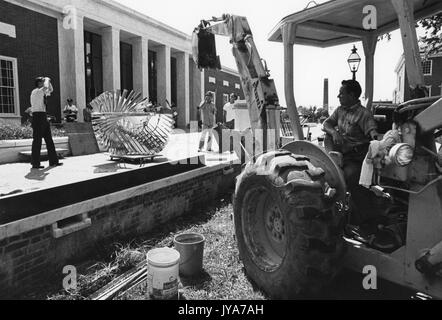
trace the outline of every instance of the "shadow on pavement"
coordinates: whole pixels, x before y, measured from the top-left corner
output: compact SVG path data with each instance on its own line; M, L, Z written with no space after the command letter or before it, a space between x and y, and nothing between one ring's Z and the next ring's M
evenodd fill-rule
M103 173L116 172L119 170L127 170L130 168L126 168L123 162L123 165L122 166L120 162L115 162L117 163L108 163L94 166L95 170L94 171L95 174L99 173Z
M26 179L31 180L43 181L49 173L48 170L49 172L52 168L50 167L48 167L42 170L36 169L31 168L29 172L25 177Z

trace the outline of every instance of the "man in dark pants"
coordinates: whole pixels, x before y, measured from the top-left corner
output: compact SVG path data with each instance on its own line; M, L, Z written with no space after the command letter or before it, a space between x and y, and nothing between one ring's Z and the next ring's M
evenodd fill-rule
M323 123L324 131L333 138L334 150L343 153L343 165L344 177L352 197L352 207L357 209L352 211L353 223L360 224L370 218L370 211L372 194L368 189L359 185L359 181L362 164L368 151L370 141L377 139L377 127L373 116L370 111L362 106L359 99L362 90L358 82L354 80L342 81L342 85L338 96L341 106Z
M32 92L30 97L32 117L33 138L31 162L32 168L37 169L45 168L40 165L40 158L42 138L44 138L47 148L50 166L58 166L63 164L59 163L51 133L50 125L47 119L45 98L54 91L49 78L40 77L35 79L35 88Z
M217 127L213 130L218 134L214 136L217 138L217 142L219 146L219 153L224 153L222 152L228 151L232 152L234 149L230 137L232 136L232 132L235 128L235 119L234 106L236 101L239 97L233 92L229 97L229 101L224 105L223 110L223 123L218 123ZM228 139L226 147L225 144L224 140Z
M199 117L202 121L202 132L199 144L198 152L202 152L204 147L206 136L208 136L207 147L207 152L212 152L212 142L213 130L216 125L216 108L213 102L213 96L212 92L208 91L205 96L205 99L201 103L198 108L200 116Z

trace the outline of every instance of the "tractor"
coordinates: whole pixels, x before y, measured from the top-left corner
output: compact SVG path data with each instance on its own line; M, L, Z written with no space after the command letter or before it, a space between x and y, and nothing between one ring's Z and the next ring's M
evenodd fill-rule
M200 68L219 68L220 64L216 52L214 35L229 36L245 96L251 125L249 132L237 135L250 135L251 139L240 140L249 157L236 181L234 200L234 222L240 257L250 279L272 298L288 299L314 295L331 285L339 272L345 267L361 273L366 266L374 267L381 278L437 298L442 298L442 153L435 141L441 136L442 120L442 98L425 96L420 54L415 27L416 21L442 11L442 2L437 0L333 0L289 15L282 19L270 33L269 41L282 42L284 48L285 98L294 140L282 146L280 137L279 100L274 83L256 48L250 27L245 17L229 15L202 21L193 33L193 58ZM374 168L369 189L374 195L373 207L384 219L383 224L378 226L370 241L358 234L350 223L354 208L350 205L351 199L342 171L342 153L305 141L294 97L294 44L324 48L362 41L366 63L365 107L370 109L382 129L378 138L381 142L390 129L399 133L399 138L390 143L373 161ZM374 76L374 56L378 37L399 28L401 32L408 82L416 98L400 104L372 109ZM366 6L376 7L376 28L365 28L362 22ZM247 145L246 140L254 141Z

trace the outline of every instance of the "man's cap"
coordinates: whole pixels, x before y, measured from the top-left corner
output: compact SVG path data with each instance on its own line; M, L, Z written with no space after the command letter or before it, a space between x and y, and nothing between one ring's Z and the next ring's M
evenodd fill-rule
M206 92L205 96L208 96L213 97L213 96L212 92L208 91L209 92Z
M73 99L71 98L67 98L67 102L73 102Z
M238 96L236 93L231 93L230 96L230 98L236 98L237 100Z

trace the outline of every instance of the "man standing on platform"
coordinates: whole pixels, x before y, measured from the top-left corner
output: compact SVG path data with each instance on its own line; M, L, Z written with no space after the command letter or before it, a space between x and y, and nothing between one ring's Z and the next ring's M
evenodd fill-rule
M63 165L58 160L51 132L50 125L47 119L46 108L46 97L50 95L53 91L50 78L39 77L35 79L35 88L32 92L30 98L32 117L33 138L31 162L33 169L40 169L45 168L40 165L40 158L42 138L44 138L48 154L50 166L58 166Z
M203 151L204 143L205 145L206 136L208 136L207 147L207 151L210 152L212 151L212 143L213 129L216 125L216 108L212 101L213 97L212 92L208 91L205 96L205 100L200 104L199 108L200 118L202 122L202 133L199 144L199 152Z
M224 125L229 129L234 129L235 119L234 106L235 102L238 98L236 94L232 93L231 95L230 93L229 101L224 105L223 110L223 117Z
M224 151L228 151L233 152L233 146L230 140L231 135L231 131L235 129L235 115L234 106L236 101L238 97L235 93L231 93L229 97L229 101L224 105L223 110L223 123L218 125L215 129L216 133L217 131L219 149L219 153L223 153ZM228 138L227 148L224 144L224 138Z

